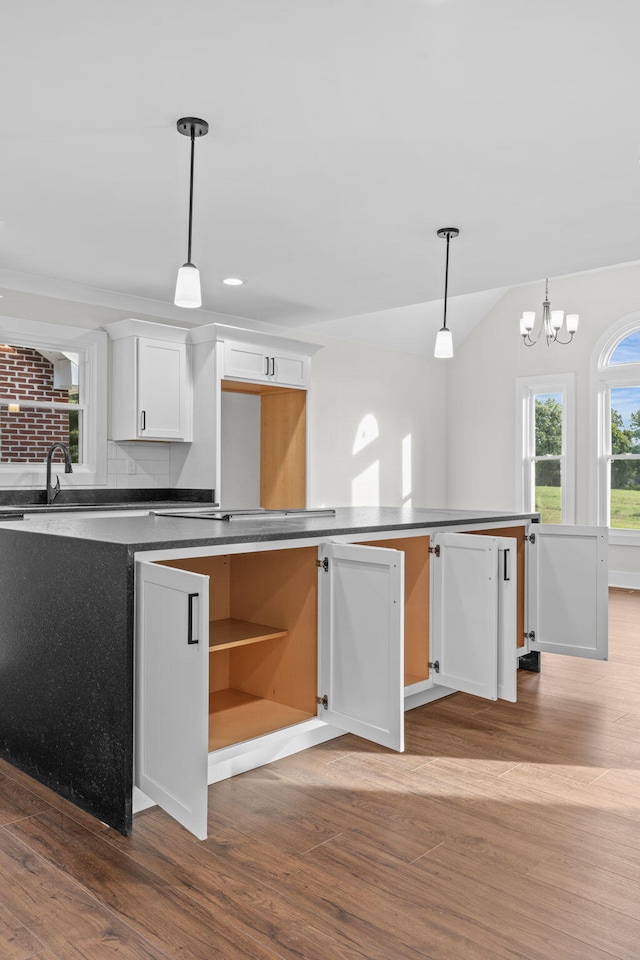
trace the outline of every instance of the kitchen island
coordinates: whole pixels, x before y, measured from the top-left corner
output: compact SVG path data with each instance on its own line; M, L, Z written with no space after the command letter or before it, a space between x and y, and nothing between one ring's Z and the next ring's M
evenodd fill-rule
M468 534L482 531L491 557L482 561L486 581L517 582L512 599L512 651L524 652L524 551L536 514L507 512L378 508L343 508L330 517L255 518L229 522L157 515L92 519L71 516L0 523L0 580L4 605L0 626L0 756L123 833L131 831L134 776L134 700L145 705L137 721L138 755L150 745L140 732L152 724L148 691L154 668L175 646L170 635L165 653L148 647L173 617L174 600L185 623L184 650L197 650L201 661L212 649L214 659L229 653L215 646L248 646L248 639L206 643L209 627L208 602L213 607L221 593L218 566L229 556L264 565L236 575L237 592L246 593L245 585L264 582L276 556L286 562L270 595L287 594L304 562L321 585L319 598L310 596L307 617L325 621L312 638L313 649L341 602L350 626L337 626L343 647L358 630L359 617L350 600L376 612L379 596L393 606L384 641L403 660L394 636L404 631L401 606L414 634L426 634L426 659L419 679L404 680L422 703L452 691L434 676L434 658L429 648L429 551L440 558L440 539L464 532L468 545L481 540ZM579 656L602 656L603 602L606 623L606 532L599 528L563 528L589 531L589 548L582 533L568 539L582 543L578 572L596 610L599 637L578 651ZM339 735L324 691L319 688L314 666L314 708L325 737ZM353 579L330 594L321 587L331 554ZM181 706L173 692L155 719L158 724L179 722ZM431 597L431 626L436 643L447 633ZM379 586L370 588L359 572L365 560L372 560ZM178 754L191 739L188 731L178 735L174 725L168 728ZM136 684L145 694L134 697L134 647L146 650L146 659L138 660ZM259 647L268 651L296 626L293 622L274 639L270 635ZM199 694L208 698L211 676L197 681ZM229 611L212 612L211 625L229 620ZM460 590L451 574L437 590ZM490 618L497 601L484 599L484 592L478 595ZM217 585L206 599L202 585L205 580ZM355 544L355 560L339 554ZM184 590L170 580L178 576L188 584ZM377 740L397 747L394 738ZM410 598L410 583L420 584ZM182 667L166 667L171 676ZM444 546L445 557L457 551ZM311 589L311 573L303 590ZM162 583L152 580L160 570Z

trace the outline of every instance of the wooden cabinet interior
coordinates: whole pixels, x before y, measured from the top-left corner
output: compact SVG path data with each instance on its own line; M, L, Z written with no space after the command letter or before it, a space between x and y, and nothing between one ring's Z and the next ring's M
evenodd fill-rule
M210 632L209 683L209 751L214 750L280 729L317 716L317 624L318 612L316 548L307 548L163 561L166 565L209 576Z
M525 644L525 581L526 577L525 562L525 527L519 526L482 530L467 531L472 534L499 537L507 537L515 539L517 544L516 551L515 567L510 568L514 571L511 575L517 576L516 617L516 632L515 645L517 649Z
M430 536L402 538L379 541L369 541L367 545L398 550L405 554L404 654L405 687L429 679L429 622Z
M306 506L306 390L255 383L248 383L222 379L221 384L222 393L256 395L260 404L260 506L267 509L302 508ZM228 504L233 498L233 490L226 492L222 481L222 496Z

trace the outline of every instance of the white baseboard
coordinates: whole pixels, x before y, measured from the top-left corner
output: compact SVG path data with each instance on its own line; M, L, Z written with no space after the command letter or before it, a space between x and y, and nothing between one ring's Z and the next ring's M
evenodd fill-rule
M608 579L609 586L627 589L640 590L640 572L637 573L624 571L609 570Z

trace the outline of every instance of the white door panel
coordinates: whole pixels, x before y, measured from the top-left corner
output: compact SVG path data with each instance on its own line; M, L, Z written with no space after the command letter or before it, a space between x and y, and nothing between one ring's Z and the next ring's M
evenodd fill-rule
M443 533L434 537L434 547L440 547L440 555L432 558L433 582L433 660L439 663L439 671L433 678L437 683L450 688L490 699L498 699L498 538L477 535Z
M208 681L208 577L152 563L138 562L136 566L137 627L136 646L135 785L201 840L207 838Z
M186 435L185 418L189 400L186 367L186 344L139 337L138 342L138 384L139 436L146 438L183 439Z
M607 528L557 525L531 524L528 531L536 540L527 544L528 589L527 610L527 629L534 632L535 638L529 640L529 649L533 651L553 652L566 655L596 659L608 659L608 623Z
M512 538L497 538L498 548L498 698L512 702L517 702L517 672L518 666L517 641L517 541Z
M328 697L328 709L321 709L321 719L346 731L399 751L404 749L403 627L404 611L404 555L399 551L365 546L327 543L320 548L320 558L329 562L327 571L320 569L321 638L320 647L320 695Z

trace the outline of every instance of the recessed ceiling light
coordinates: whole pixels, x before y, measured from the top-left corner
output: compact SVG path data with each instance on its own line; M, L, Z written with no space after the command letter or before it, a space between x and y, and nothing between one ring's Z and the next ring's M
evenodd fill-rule
M243 285L246 281L240 278L234 277L229 277L222 279L222 283L229 286L238 286Z

